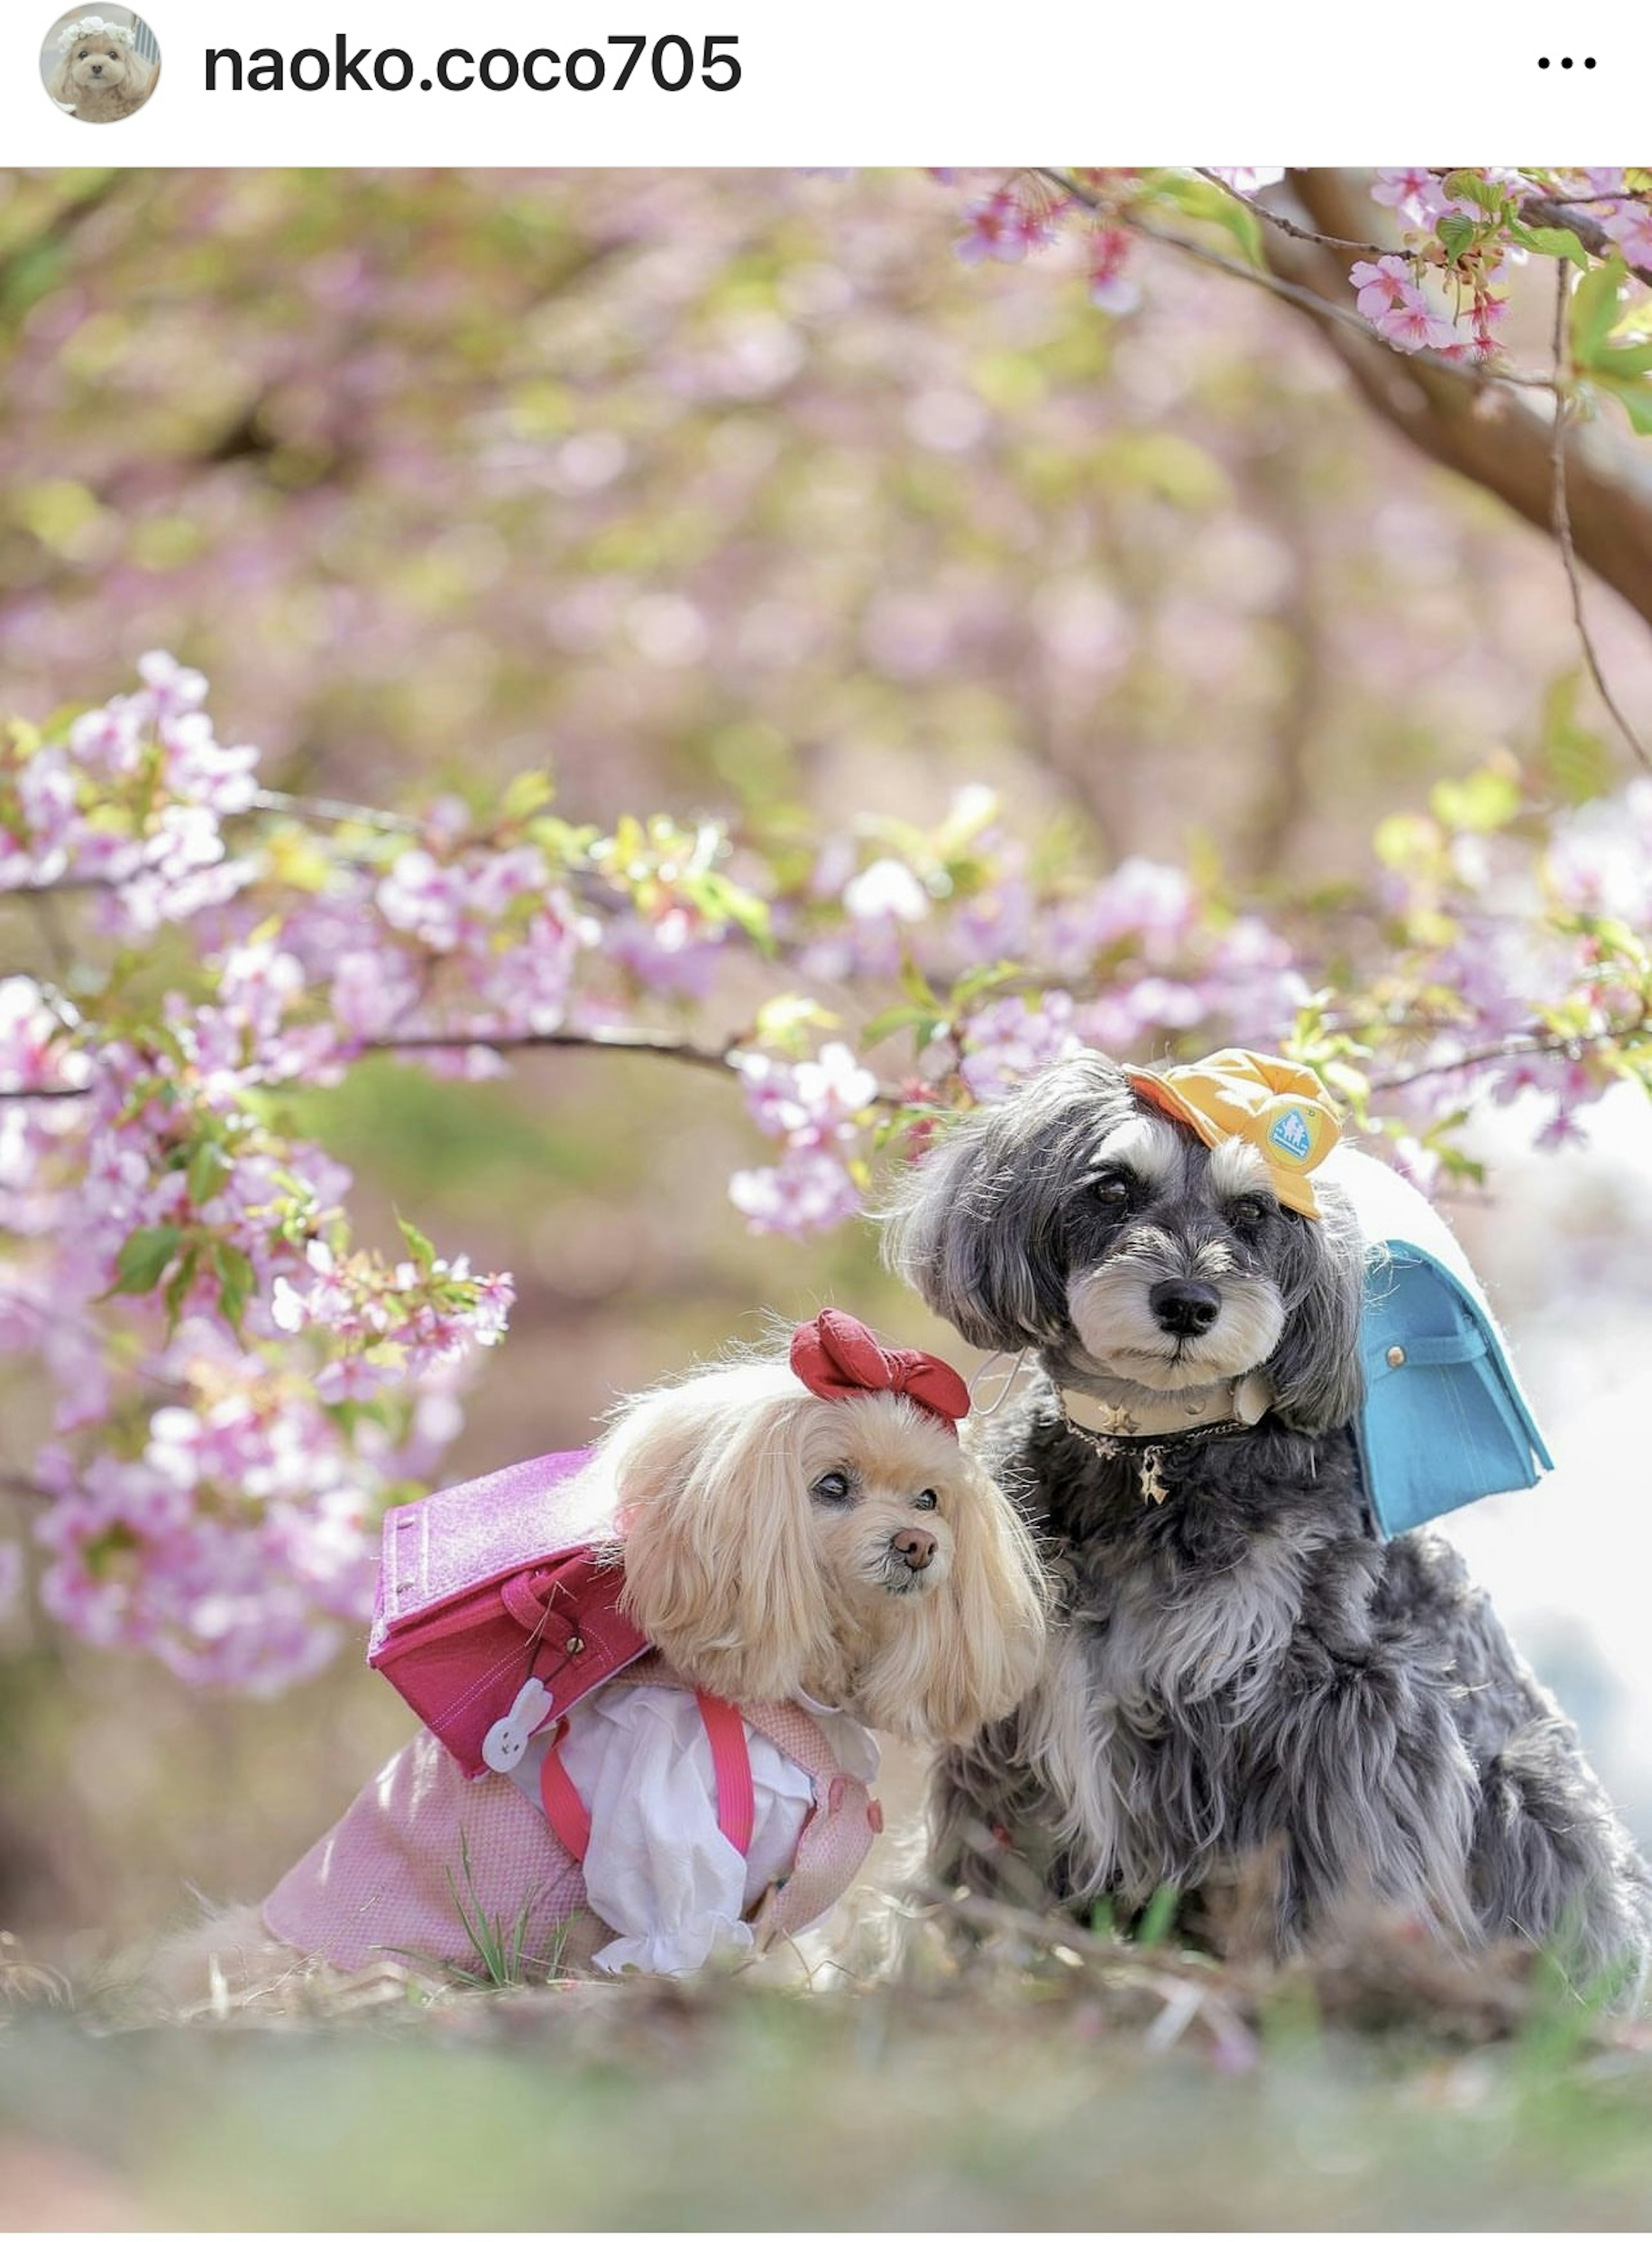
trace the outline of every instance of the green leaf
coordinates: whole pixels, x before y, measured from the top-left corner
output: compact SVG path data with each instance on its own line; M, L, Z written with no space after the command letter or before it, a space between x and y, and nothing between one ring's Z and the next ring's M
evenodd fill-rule
M1590 262L1588 253L1576 234L1570 228L1553 226L1526 227L1522 225L1509 228L1522 245L1540 253L1568 261L1587 273Z
M771 944L770 913L766 901L714 870L705 870L679 882L682 890L716 922L730 921L741 929L761 950Z
M1471 170L1457 169L1448 174L1442 183L1443 192L1453 200L1469 202L1488 215L1495 215L1502 210L1503 199L1502 191L1482 178Z
M180 1257L177 1266L166 1283L163 1297L168 1320L169 1333L176 1325L184 1300L195 1279L199 1264L201 1247L198 1240L191 1243Z
M806 1051L811 1032L827 1030L840 1025L840 1018L812 998L793 992L770 998L759 1007L753 1022L750 1040L758 1046L782 1050L793 1056L802 1056Z
M1602 354L1596 364L1602 377L1614 381L1633 379L1652 372L1652 342L1620 345L1615 344Z
M1577 284L1570 302L1569 332L1572 360L1575 367L1593 369L1617 319L1621 290L1627 280L1627 268L1622 259L1615 256L1591 268Z
M1608 792L1615 778L1614 759L1606 743L1599 735L1578 721L1576 710L1579 686L1579 674L1573 670L1557 679L1545 697L1541 742L1543 762L1551 784L1568 802L1576 806Z
M518 774L507 784L499 806L499 822L514 825L531 818L553 799L554 785L549 775L541 771L529 770Z
M1442 781L1432 788L1428 806L1442 824L1454 830L1482 833L1493 832L1508 824L1519 812L1523 801L1518 782L1506 772L1482 769L1459 781Z
M936 1030L941 1024L934 1007L904 1003L890 1007L877 1015L862 1029L860 1039L864 1047L870 1047L905 1028Z
M1380 863L1391 870L1411 871L1438 856L1442 840L1435 821L1408 813L1395 813L1381 820L1373 836L1373 849Z
M1607 395L1613 396L1622 407L1637 433L1652 436L1652 383L1642 379L1620 380L1597 366L1594 377Z
M428 1277L433 1268L437 1257L433 1244L413 1225L398 1214L397 1220L398 1228L414 1261L422 1274Z
M1023 975L1026 968L1012 960L1000 960L968 970L952 985L951 998L953 1011L960 1010L986 991Z
M1456 263L1475 239L1477 230L1473 221L1459 212L1453 212L1442 218L1437 228L1438 237L1452 262Z
M226 1240L215 1241L212 1250L213 1263L218 1278L221 1311L238 1336L244 1311L256 1288L256 1273L251 1259L241 1249Z
M116 1280L104 1298L119 1294L144 1294L154 1290L177 1251L184 1233L179 1226L169 1224L139 1229L127 1237L117 1255Z
M940 1000L915 961L908 954L903 957L899 977L900 986L913 1003L937 1013L941 1010Z
M191 1203L197 1207L204 1205L218 1192L230 1172L231 1163L222 1145L216 1139L204 1138L198 1143L190 1158L187 1174L188 1196Z
M1187 215L1217 225L1234 239L1249 265L1263 266L1262 224L1244 201L1220 185L1192 175L1171 172L1156 184L1158 195Z

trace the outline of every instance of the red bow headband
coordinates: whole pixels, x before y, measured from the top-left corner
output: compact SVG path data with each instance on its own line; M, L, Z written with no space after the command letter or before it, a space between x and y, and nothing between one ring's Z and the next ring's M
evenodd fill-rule
M886 1348L866 1326L847 1314L828 1308L794 1332L790 1348L790 1367L811 1393L831 1400L861 1393L890 1392L905 1397L957 1437L957 1421L969 1413L970 1396L966 1382L947 1363L933 1355L913 1349Z

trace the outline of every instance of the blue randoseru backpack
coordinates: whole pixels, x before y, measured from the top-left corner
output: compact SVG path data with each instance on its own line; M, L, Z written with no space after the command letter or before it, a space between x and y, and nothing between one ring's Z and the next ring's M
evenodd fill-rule
M1326 1170L1353 1198L1369 1249L1360 1339L1368 1397L1356 1425L1360 1465L1374 1532L1384 1541L1491 1494L1533 1486L1553 1463L1511 1365L1496 1319L1462 1249L1440 1215L1412 1185L1378 1161L1345 1147L1334 1153Z

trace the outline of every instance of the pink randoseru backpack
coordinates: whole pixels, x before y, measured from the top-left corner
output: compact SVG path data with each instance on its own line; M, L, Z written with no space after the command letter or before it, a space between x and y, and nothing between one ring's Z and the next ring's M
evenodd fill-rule
M651 1646L618 1607L625 1578L617 1545L592 1540L591 1520L572 1493L591 1450L547 1453L390 1511L384 1520L383 1558L367 1656L452 1754L469 1779L485 1774L483 1741L531 1677L549 1694L548 1716L559 1715L644 1655Z

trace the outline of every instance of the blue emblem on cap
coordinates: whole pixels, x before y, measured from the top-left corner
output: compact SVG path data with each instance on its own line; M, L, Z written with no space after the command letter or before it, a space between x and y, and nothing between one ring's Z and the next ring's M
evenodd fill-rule
M1300 1111L1292 1110L1281 1117L1268 1131L1268 1141L1291 1159L1304 1160L1312 1150L1313 1138L1307 1122Z

